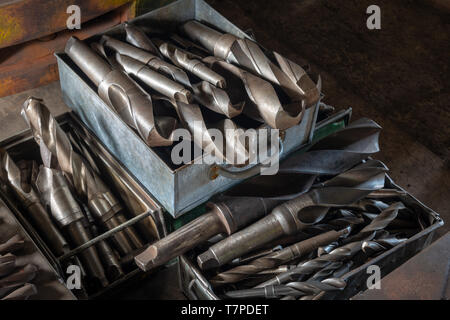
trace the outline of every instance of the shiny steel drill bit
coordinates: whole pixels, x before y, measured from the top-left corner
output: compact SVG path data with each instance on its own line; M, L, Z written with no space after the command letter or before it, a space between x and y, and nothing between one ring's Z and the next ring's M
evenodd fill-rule
M286 282L295 281L297 277L304 275L308 275L317 272L321 270L327 266L335 262L343 261L351 259L355 254L361 251L362 247L363 241L355 241L342 246L335 249L328 254L324 255L300 264L296 268L292 269L285 273L277 276L258 285L257 288L262 288L271 285L278 285L286 283Z
M151 88L157 92L172 99L186 103L192 102L192 93L182 85L149 68L141 62L128 56L117 53L115 57L117 62L123 68L125 72L139 79Z
M38 195L31 185L24 181L22 178L20 170L5 150L0 149L0 179L7 183L18 199L26 209L29 217L34 226L38 230L40 235L56 256L60 256L66 253L70 250L69 245L54 224L41 202Z
M261 298L270 299L279 298L285 296L289 296L295 298L306 295L317 294L323 291L342 290L346 285L344 280L337 278L330 278L322 281L291 282L284 285L272 285L264 287L231 291L226 292L223 296L224 298L239 299Z
M69 180L80 198L85 199L89 208L96 219L107 230L114 228L121 224L123 212L123 208L102 180L83 158L79 154L74 151L67 135L60 127L47 108L38 99L30 98L24 102L22 114L32 130L36 142L40 145L42 144L57 161L61 169ZM139 239L131 226L121 231L115 233L112 237L115 241L118 250L120 254L125 255L142 246L141 242L132 242L133 239Z
M89 78L98 88L98 96L112 108L127 125L136 130L142 139L150 146L164 146L173 144L173 131L177 126L177 119L153 107L151 97L133 80L125 73L120 70L114 69L83 42L72 36L66 44L65 51L72 60Z
M106 35L103 35L100 42L102 45L117 52L122 55L128 56L134 59L139 61L151 69L162 73L166 75L170 78L188 87L191 87L190 81L186 73L182 69L175 66L171 64L148 52Z
M36 286L34 284L26 283L25 284L4 297L0 299L3 300L26 300L31 296L37 294L38 291Z
M0 255L0 277L3 277L9 274L15 269L16 265L16 258L12 253L8 253L4 255Z
M5 242L0 244L0 255L6 254L9 253L13 253L23 248L25 243L23 237L18 234L15 234L9 239Z
M305 70L296 64L277 53L274 53L276 64L269 59L258 44L251 40L246 38L242 39L228 33L224 34L212 29L207 26L193 20L187 22L181 26L182 31L193 40L200 43L217 57L244 67L264 78L278 85L295 101L302 99L308 107L317 103L320 97L320 82L316 85L307 74Z
M245 107L243 111L246 115L258 121L266 123L273 128L284 130L296 125L301 121L304 112L305 106L303 102L292 102L288 104L282 104L276 91L272 84L265 80L232 64L211 56L201 60L214 71L223 76L226 80L228 88L227 91L230 97L231 101L245 101Z
M226 80L220 75L212 70L199 60L193 55L188 52L181 49L174 45L167 42L162 42L159 46L160 52L174 64L179 67L184 69L193 74L199 78L208 82L217 87L222 89L226 87Z
M271 214L263 218L252 225L232 235L220 242L212 246L205 252L198 256L197 260L199 265L203 269L208 269L220 266L250 251L283 235L289 235L294 234L299 231L322 220L326 215L330 207L344 207L353 203L363 198L372 191L384 187L386 168L363 168L352 169L358 172L359 180L351 181L347 181L340 186L330 186L314 189L298 197L285 202L274 209Z
M266 256L257 259L252 261L246 265L242 265L220 273L211 279L210 282L213 286L235 283L248 277L253 274L259 273L265 270L273 268L314 251L319 247L334 241L349 233L349 227L340 231L330 231L296 243L283 249Z
M37 179L35 183L38 190L45 205L49 208L54 219L61 229L66 231L75 246L79 246L91 240L92 236L84 227L82 221L84 216L80 207L72 194L66 179L63 175L62 171L46 167L50 164L44 162L45 166L41 166ZM107 279L95 246L91 246L80 253L80 258L81 262L86 269L88 274L94 279L96 279L104 288L109 284Z
M124 25L124 29L126 33L126 41L135 46L142 49L147 51L157 56L162 59L163 58L161 54L155 45L144 32L140 28L129 23L125 21Z

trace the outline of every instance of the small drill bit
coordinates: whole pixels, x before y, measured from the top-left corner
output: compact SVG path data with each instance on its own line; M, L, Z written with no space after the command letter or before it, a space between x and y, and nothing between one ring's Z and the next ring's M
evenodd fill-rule
M349 233L349 229L347 228L340 231L330 231L302 241L275 252L269 255L254 260L248 264L239 266L223 272L210 279L210 283L214 286L235 283L246 278L250 275L259 273L265 270L277 267L277 266L305 255L317 249L318 247L336 240Z
M24 285L20 287L1 299L2 300L26 300L31 296L37 294L38 291L36 286L34 284L26 283Z
M23 237L18 234L16 234L13 236L5 242L0 244L0 255L2 255L6 253L12 253L19 250L23 248L25 243Z
M16 265L16 258L12 253L8 253L4 255L0 255L0 277L3 277L9 274L15 269Z
M323 291L342 290L346 285L345 281L337 278L330 278L320 281L292 282L282 285L271 285L260 288L245 289L226 292L223 296L224 298L241 299L261 298L270 299L279 298L285 296L289 296L295 298L306 295L317 294Z

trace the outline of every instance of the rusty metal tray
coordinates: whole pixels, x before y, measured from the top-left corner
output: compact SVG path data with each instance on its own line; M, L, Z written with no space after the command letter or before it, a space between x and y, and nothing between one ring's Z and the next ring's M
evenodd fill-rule
M177 167L172 164L169 158L170 148L150 148L111 109L99 98L95 87L64 53L56 53L58 62L61 86L65 103L76 112L81 119L99 138L105 145L135 176L173 217L177 217L206 201L214 194L223 191L242 180L241 173L242 169L247 174L255 174L251 167L237 169L220 168L206 164L196 164L190 163ZM179 0L164 7L143 15L130 21L134 24L157 30L173 30L179 23L193 19L205 22L215 26L219 29L243 37L252 38L238 28L202 0ZM281 156L283 158L303 145L310 144L320 106L316 105L307 110L301 123L287 130L286 129ZM119 25L105 33L121 37L123 33L123 26ZM99 37L99 35L86 39L88 42Z
M65 131L75 131L84 142L102 176L130 214L129 220L117 227L98 236L79 247L60 257L56 257L27 219L22 213L22 208L6 190L0 190L0 194L8 207L14 214L48 260L54 269L58 271L59 276L64 279L66 275L64 268L64 262L84 249L108 237L130 225L134 224L147 243L160 239L167 234L161 207L120 163L115 159L95 136L73 113L69 112L64 114L57 118L58 122ZM31 130L25 130L12 137L0 142L0 147L5 148L13 159L29 159L40 160L39 146L34 141ZM74 290L79 298L93 298L100 297L112 291L132 278L142 277L151 277L151 274L145 274L133 264L132 268L121 278L109 284L109 286L97 292L87 294L78 290Z
M416 234L404 242L374 258L367 263L343 275L342 279L346 281L347 285L345 289L340 291L329 291L321 299L337 299L335 300L349 299L362 291L366 290L367 279L371 274L367 272L368 265L379 265L382 277L388 274L406 261L425 248L431 243L435 231L444 224L440 216L392 181L388 176L387 187L400 190L406 193L401 199L406 205L415 209L420 214L427 218L430 224L427 228ZM184 294L190 299L197 300L219 300L213 289L188 253L179 257L178 263L179 269L179 280L180 286Z

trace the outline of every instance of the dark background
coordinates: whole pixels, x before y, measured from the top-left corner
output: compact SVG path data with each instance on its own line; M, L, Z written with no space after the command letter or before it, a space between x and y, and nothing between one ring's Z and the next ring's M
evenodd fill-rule
M390 174L396 182L443 216L444 220L450 221L449 203L450 185L450 102L449 79L450 43L450 0L304 0L300 1L290 0L206 0L209 4L243 30L251 29L257 40L265 47L279 52L295 62L307 61L322 77L325 102L338 108L353 107L353 118L370 117L383 127L381 138L381 152L375 156L386 163L391 170ZM377 4L381 9L381 30L370 30L366 28L367 6ZM439 234L449 230L448 226L444 226Z

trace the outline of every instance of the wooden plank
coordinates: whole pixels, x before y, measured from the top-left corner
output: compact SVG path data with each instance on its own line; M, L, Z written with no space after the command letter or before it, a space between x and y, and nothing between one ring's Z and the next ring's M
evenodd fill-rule
M70 5L78 5L81 10L81 20L83 29L83 23L117 8L131 1L132 0L16 0L12 1L7 1L0 5L0 48L6 47L36 39L58 32L67 28L67 20L70 16L66 11Z

